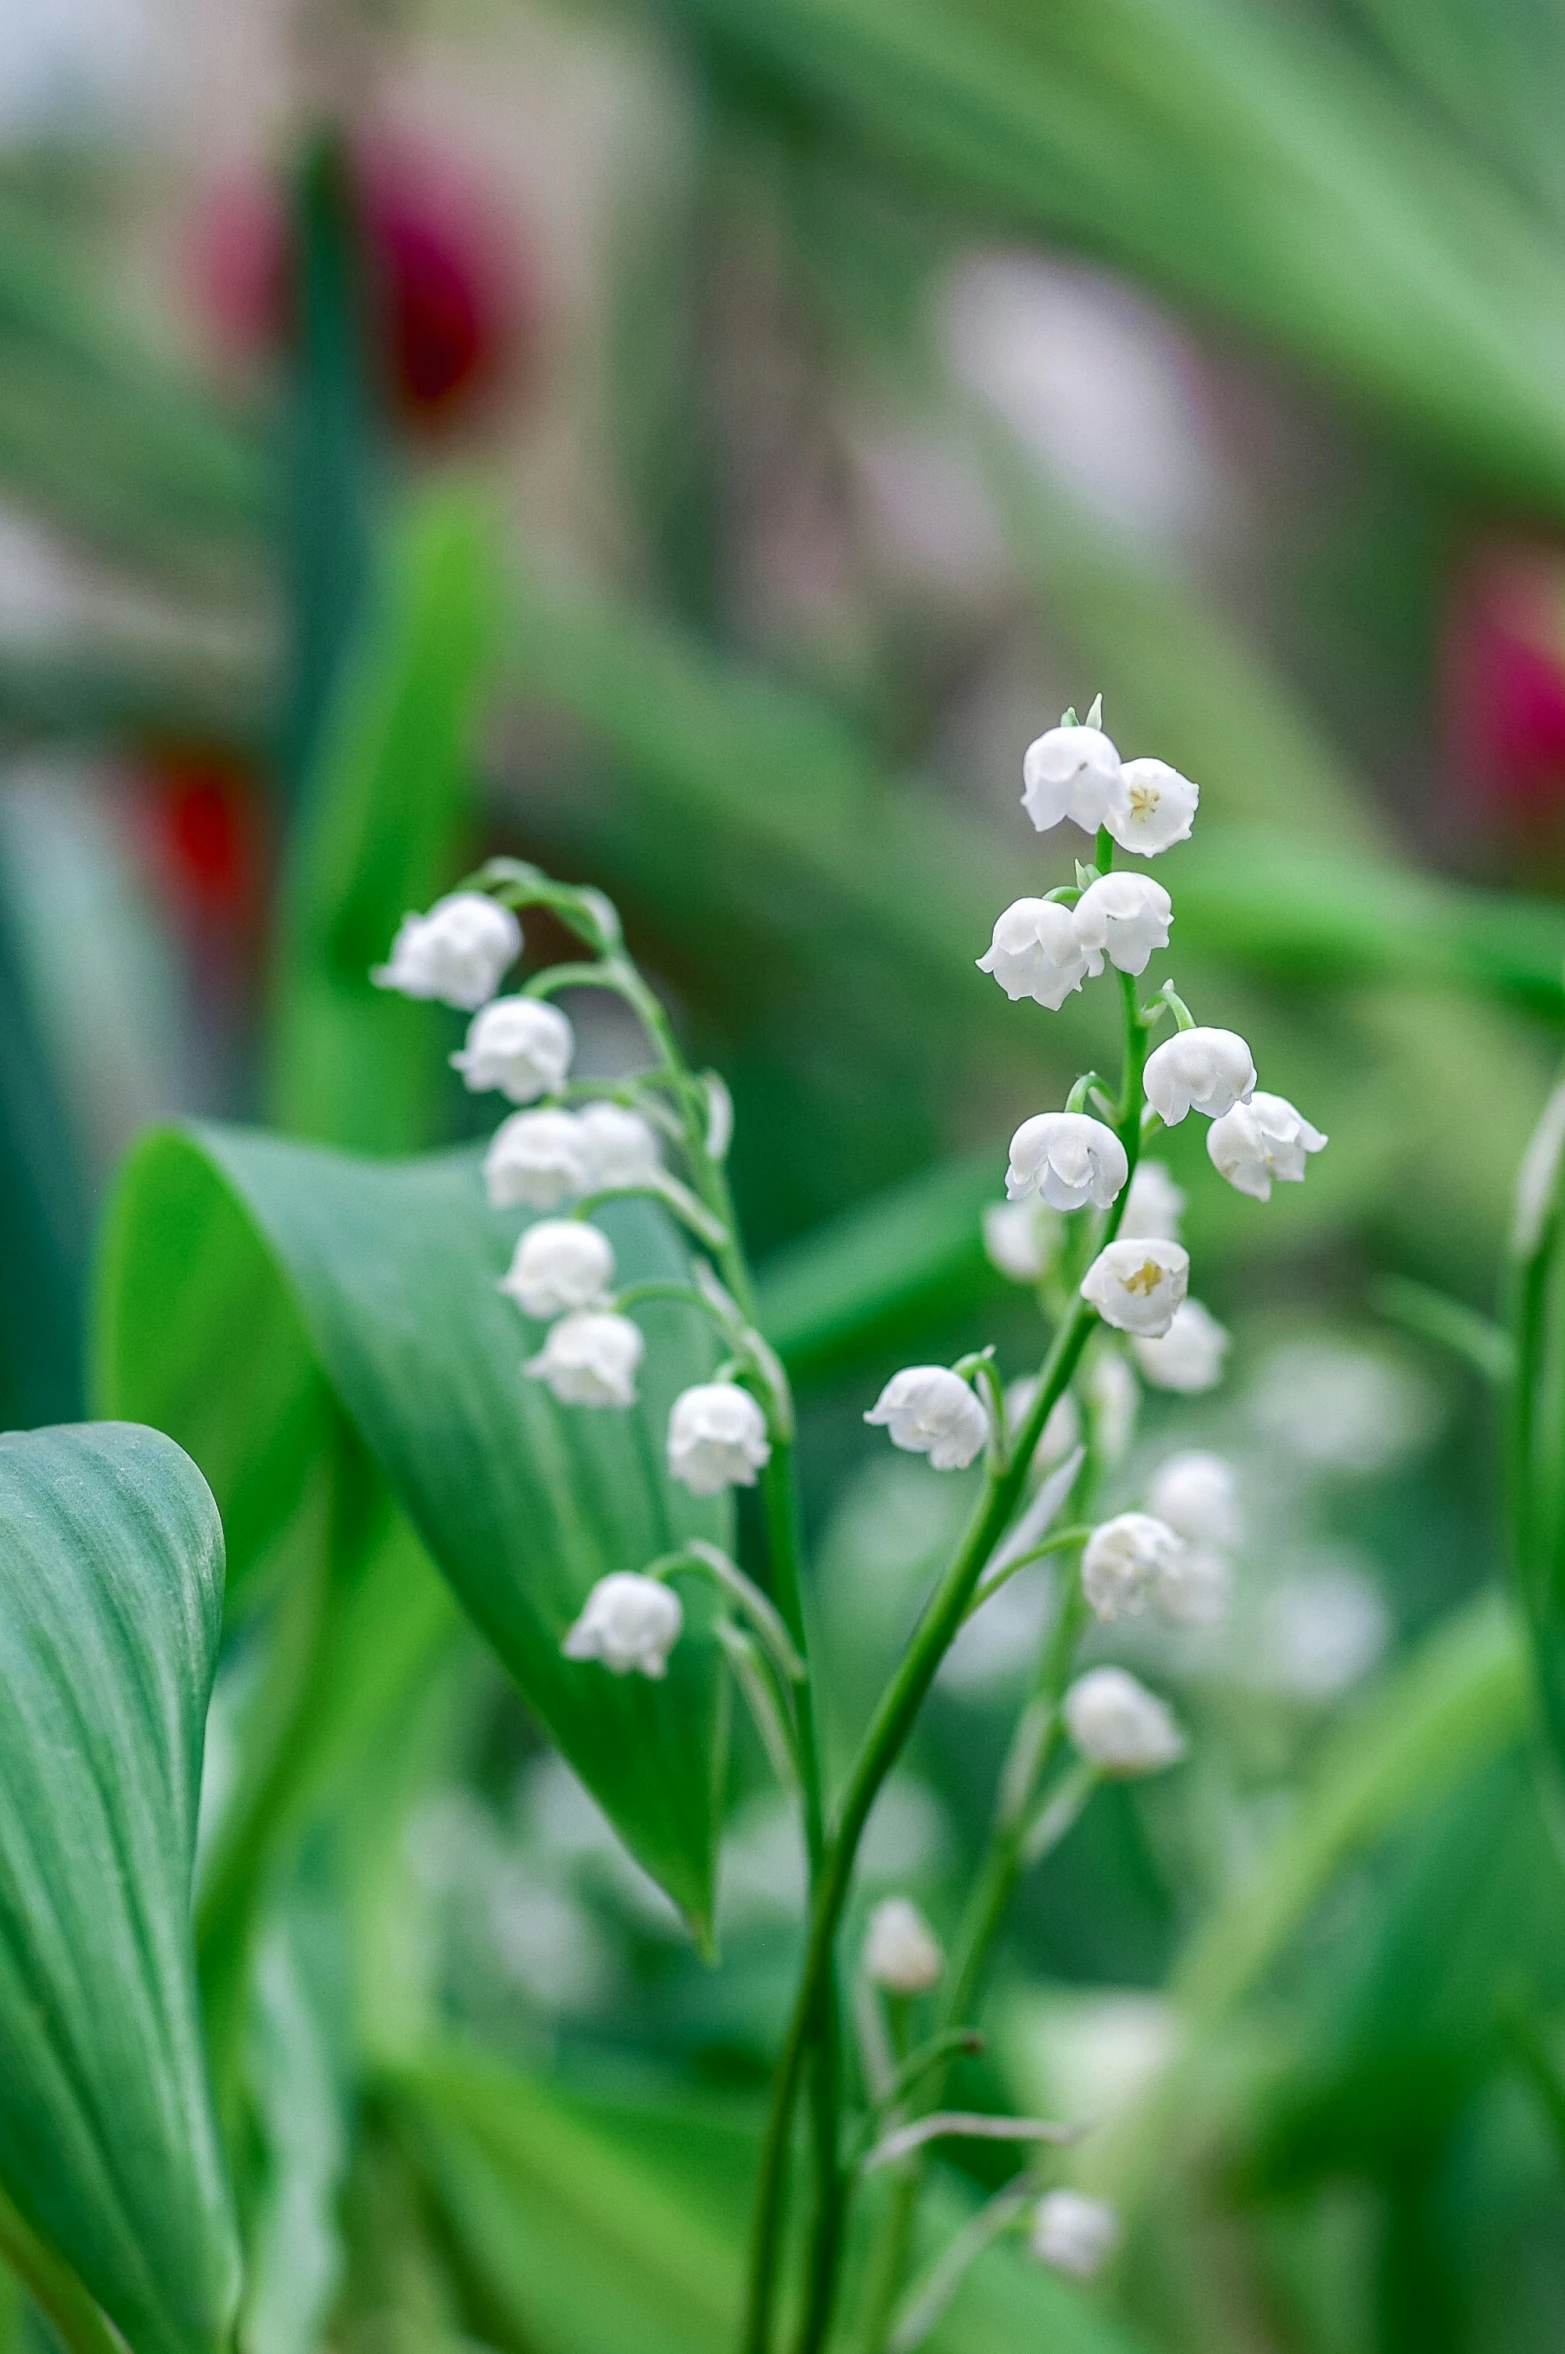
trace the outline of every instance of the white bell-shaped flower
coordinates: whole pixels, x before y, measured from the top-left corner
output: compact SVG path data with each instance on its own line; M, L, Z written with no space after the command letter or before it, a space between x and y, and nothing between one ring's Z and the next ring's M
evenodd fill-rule
M1119 753L1110 738L1096 727L1063 724L1047 731L1029 746L1024 756L1022 804L1037 831L1045 832L1068 818L1090 834L1109 821L1110 811L1123 805L1124 791Z
M564 1109L547 1108L514 1113L499 1126L484 1156L483 1171L490 1206L499 1208L519 1205L547 1211L588 1190L587 1160L578 1116Z
M633 1109L605 1100L587 1104L576 1114L585 1166L585 1190L594 1192L655 1183L662 1169L661 1149L656 1130L644 1116Z
M1068 2188L1057 2188L1040 2197L1035 2207L1027 2247L1034 2258L1077 2281L1091 2281L1118 2243L1120 2228L1117 2211L1106 2202Z
M1163 1521L1149 1514L1133 1511L1120 1514L1095 1527L1083 1551L1081 1570L1083 1590L1097 1618L1106 1621L1142 1613L1155 1595L1160 1579L1182 1550L1180 1539Z
M1180 1244L1155 1238L1111 1242L1094 1260L1080 1286L1080 1293L1109 1325L1137 1336L1155 1336L1167 1333L1188 1288L1189 1256Z
M989 1435L989 1418L983 1404L964 1379L941 1365L903 1368L886 1384L875 1407L863 1417L868 1424L887 1427L893 1444L902 1450L926 1454L935 1470L966 1468L984 1448Z
M984 1209L982 1225L985 1253L998 1272L1018 1283L1037 1283L1055 1260L1064 1231L1058 1215L1034 1196L1019 1202L992 1203Z
M1140 1159L1134 1169L1118 1232L1120 1239L1160 1239L1174 1241L1180 1240L1180 1221L1186 1202L1185 1192L1176 1184L1164 1163L1155 1159Z
M1088 1205L1108 1209L1128 1180L1128 1158L1119 1137L1104 1122L1085 1114L1065 1111L1038 1114L1024 1122L1012 1136L1006 1190L1013 1203L1037 1192L1050 1207L1067 1212Z
M398 928L387 962L371 970L373 984L418 999L432 999L473 1012L494 996L502 975L520 953L523 929L514 913L484 893L460 892L444 896L426 914L408 913Z
M662 1582L636 1573L617 1572L600 1579L593 1587L580 1614L562 1641L561 1650L569 1660L599 1660L612 1674L623 1676L634 1671L656 1681L666 1677L668 1657L682 1630L683 1612L677 1596Z
M771 1453L764 1412L752 1394L733 1382L715 1382L688 1387L675 1401L668 1426L667 1451L670 1473L696 1495L713 1495L732 1485L754 1486L757 1473L768 1461Z
M1164 1332L1135 1339L1133 1344L1140 1372L1153 1386L1190 1395L1214 1388L1220 1381L1231 1336L1200 1302L1187 1299L1181 1302Z
M1189 837L1199 800L1199 787L1175 769L1156 758L1139 758L1122 764L1122 794L1104 818L1116 842L1127 851L1140 856L1152 856Z
M889 1897L876 1904L868 1920L863 1950L863 1968L870 1981L890 1993L910 1997L930 1990L939 1982L944 1970L943 1950L917 1906L905 1897Z
M570 1313L551 1326L542 1350L524 1365L527 1375L544 1381L560 1403L599 1407L628 1407L635 1402L635 1377L644 1353L644 1337L636 1323L615 1312L589 1309Z
M991 974L1013 1002L1028 997L1050 1010L1058 1010L1067 994L1080 989L1090 966L1070 908L1058 902L1026 897L1006 908L994 925L990 948L977 961L978 969Z
M1208 1135L1208 1152L1214 1166L1236 1189L1263 1202L1269 1200L1273 1181L1300 1182L1306 1174L1306 1156L1322 1150L1329 1139L1312 1126L1287 1099L1256 1089L1248 1099L1214 1121Z
M611 1242L596 1226L581 1220L543 1220L526 1229L518 1240L509 1270L498 1286L531 1318L548 1319L597 1304L613 1282L615 1262Z
M492 1000L479 1011L469 1028L464 1047L449 1058L471 1092L500 1090L516 1104L526 1104L563 1086L574 1051L574 1036L568 1019L556 1006L520 995Z
M1228 1611L1232 1587L1232 1568L1226 1556L1213 1545L1184 1544L1161 1572L1150 1598L1159 1616L1181 1626L1208 1627L1221 1623Z
M1145 1066L1144 1085L1147 1098L1168 1127L1181 1123L1191 1108L1212 1118L1223 1117L1236 1103L1248 1101L1256 1084L1255 1067L1247 1043L1235 1033L1220 1028L1196 1027L1176 1033L1153 1051Z
M1102 972L1105 955L1118 971L1135 976L1142 974L1153 952L1167 946L1174 912L1169 892L1152 878L1138 873L1112 871L1087 886L1074 910L1076 935L1094 976Z
M1186 1747L1171 1712L1130 1673L1117 1667L1103 1666L1089 1670L1068 1688L1062 1710L1068 1735L1082 1758L1108 1776L1129 1777L1160 1771L1178 1760Z
M1187 1543L1232 1546L1242 1539L1243 1525L1234 1466L1225 1458L1208 1450L1191 1449L1169 1456L1157 1469L1148 1492L1148 1508Z

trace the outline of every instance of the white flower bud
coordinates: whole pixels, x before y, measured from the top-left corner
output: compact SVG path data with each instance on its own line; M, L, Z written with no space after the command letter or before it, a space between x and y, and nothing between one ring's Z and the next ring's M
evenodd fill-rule
M1096 727L1062 725L1045 732L1029 746L1024 756L1022 804L1035 828L1043 833L1067 818L1091 834L1107 821L1111 809L1123 805L1124 795L1120 757L1110 738Z
M600 1579L591 1589L583 1609L561 1643L562 1653L572 1660L598 1660L616 1676L636 1672L656 1681L666 1676L668 1656L682 1630L683 1612L677 1596L662 1582L636 1573L618 1572Z
M1174 908L1168 891L1153 879L1139 873L1111 872L1090 884L1075 907L1075 931L1095 975L1102 973L1104 956L1120 971L1136 977L1143 973L1153 951L1167 947Z
M1119 1461L1131 1443L1141 1395L1136 1378L1124 1355L1115 1349L1101 1349L1092 1356L1083 1386L1089 1409L1094 1444L1101 1462L1106 1466Z
M1243 1527L1234 1468L1225 1458L1205 1450L1186 1450L1168 1457L1158 1468L1148 1494L1149 1509L1188 1543L1232 1546L1241 1540Z
M1122 796L1104 817L1116 842L1129 853L1152 856L1189 837L1199 800L1199 787L1160 759L1142 757L1122 764Z
M518 1240L510 1268L498 1286L531 1318L548 1319L598 1303L612 1282L615 1262L611 1243L597 1227L580 1220L544 1220L526 1229Z
M986 1255L998 1272L1019 1283L1036 1283L1053 1263L1062 1233L1058 1215L1034 1197L1017 1203L992 1203L983 1212L983 1236Z
M763 1410L752 1394L733 1382L717 1382L689 1387L678 1396L671 1413L667 1441L669 1472L696 1495L713 1495L732 1485L754 1486L757 1471L767 1463L771 1452Z
M460 892L441 898L427 914L408 913L398 928L387 963L371 969L373 984L418 999L433 999L473 1012L494 996L501 975L520 953L523 931L514 913L483 893Z
M1166 1334L1187 1291L1189 1267L1188 1253L1177 1243L1152 1238L1111 1242L1091 1264L1079 1290L1107 1324L1141 1337Z
M608 1311L584 1310L568 1314L551 1327L542 1350L523 1367L528 1375L546 1382L559 1403L601 1407L627 1407L635 1402L635 1376L644 1352L644 1338L638 1326L625 1316Z
M1288 1100L1256 1089L1248 1099L1214 1121L1207 1137L1208 1152L1214 1166L1236 1189L1263 1202L1269 1200L1273 1180L1300 1182L1305 1176L1306 1156L1324 1149L1328 1139L1305 1119Z
M1079 990L1088 970L1088 957L1069 907L1040 898L1023 898L1005 909L994 925L990 948L977 961L978 969L993 975L1012 1001L1028 998L1051 1010L1057 1010L1069 993Z
M1097 1618L1107 1621L1144 1612L1163 1575L1182 1550L1178 1536L1160 1520L1146 1513L1127 1511L1095 1527L1084 1549L1081 1568L1083 1591Z
M1161 1571L1150 1598L1158 1615L1177 1624L1208 1627L1221 1623L1227 1613L1232 1589L1232 1570L1226 1557L1213 1546L1185 1544Z
M499 1090L520 1105L557 1090L565 1081L574 1048L573 1032L567 1017L555 1006L519 995L492 1000L478 1013L469 1028L464 1048L449 1058L471 1092Z
M1257 1079L1248 1044L1234 1032L1215 1028L1197 1027L1177 1033L1153 1051L1145 1066L1144 1083L1147 1099L1169 1127L1180 1123L1192 1108L1210 1117L1221 1117L1239 1102L1249 1101Z
M1068 1734L1082 1759L1109 1775L1125 1777L1160 1771L1183 1755L1185 1743L1169 1710L1132 1675L1118 1667L1106 1666L1092 1669L1075 1681L1064 1696L1063 1713Z
M1109 1208L1127 1181L1128 1157L1115 1131L1086 1113L1052 1112L1033 1116L1019 1127L1011 1141L1006 1193L1014 1203L1037 1191L1048 1205L1064 1212L1086 1206Z
M661 1150L657 1133L649 1121L637 1111L605 1100L586 1104L577 1115L585 1168L585 1190L593 1192L655 1183L662 1169Z
M890 1897L877 1904L869 1917L863 1951L863 1967L870 1980L888 1992L908 1996L929 1991L938 1983L945 1967L942 1949L918 1908L906 1898Z
M1140 1372L1153 1386L1191 1395L1215 1387L1222 1378L1223 1362L1231 1341L1228 1333L1198 1301L1184 1300L1161 1335L1137 1338L1133 1343Z
M886 1384L875 1407L864 1416L866 1423L887 1427L893 1444L903 1450L927 1454L934 1470L966 1468L984 1448L989 1434L989 1417L981 1401L965 1381L944 1366L917 1366L901 1370Z
M1036 2204L1028 2244L1032 2256L1074 2279L1084 2282L1094 2277L1119 2240L1120 2228L1117 2213L1110 2204L1062 2187L1046 2193Z
M1174 1182L1164 1162L1142 1158L1133 1171L1118 1234L1119 1239L1158 1239L1179 1241L1179 1222L1187 1200L1183 1190Z
M550 1108L515 1113L502 1122L491 1141L482 1166L490 1205L497 1208L521 1205L546 1211L588 1190L586 1157L578 1118L567 1110Z

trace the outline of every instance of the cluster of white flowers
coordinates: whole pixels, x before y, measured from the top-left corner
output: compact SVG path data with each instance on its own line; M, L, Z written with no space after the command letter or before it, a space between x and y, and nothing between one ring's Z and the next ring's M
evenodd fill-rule
M1231 1584L1230 1551L1243 1533L1234 1470L1222 1457L1199 1449L1168 1457L1153 1478L1146 1511L1124 1511L1094 1528L1082 1556L1083 1590L1097 1618L1107 1621L1151 1610L1171 1622L1210 1626L1225 1615Z

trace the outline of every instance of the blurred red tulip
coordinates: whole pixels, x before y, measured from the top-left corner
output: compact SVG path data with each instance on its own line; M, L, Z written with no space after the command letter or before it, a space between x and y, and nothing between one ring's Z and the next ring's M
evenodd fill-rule
M1565 799L1565 550L1546 543L1490 543L1470 555L1457 586L1446 635L1443 688L1452 750L1465 790L1489 816L1528 824L1555 812Z
M184 745L158 747L141 755L152 864L176 912L203 925L228 929L246 927L258 911L263 875L263 814L258 784L244 764L222 748Z

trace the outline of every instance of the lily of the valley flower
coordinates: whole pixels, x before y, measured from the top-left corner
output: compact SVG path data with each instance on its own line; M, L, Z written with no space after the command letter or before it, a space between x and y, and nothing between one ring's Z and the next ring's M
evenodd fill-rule
M1256 1071L1247 1043L1234 1032L1218 1028L1195 1027L1175 1034L1152 1052L1145 1066L1144 1084L1147 1098L1167 1126L1179 1124L1191 1109L1217 1119L1231 1110L1236 1103L1248 1102L1256 1083Z
M586 1104L576 1116L584 1164L585 1191L595 1192L654 1184L661 1170L661 1148L656 1131L642 1113L606 1100Z
M1029 746L1024 756L1022 804L1037 831L1046 832L1068 817L1088 833L1096 832L1123 798L1121 761L1112 740L1097 727L1063 724L1044 733Z
M1118 1667L1106 1666L1090 1670L1073 1683L1065 1695L1062 1712L1069 1737L1083 1759L1107 1775L1124 1778L1160 1771L1178 1760L1186 1746L1170 1711L1132 1675Z
M1120 972L1140 976L1154 951L1168 946L1173 910L1169 893L1151 877L1131 872L1115 871L1101 876L1085 889L1074 911L1074 928L1079 945L1089 959L1092 975L1101 974L1105 955Z
M499 1285L530 1318L547 1319L599 1303L613 1281L615 1261L611 1243L596 1226L581 1220L543 1220L526 1229L519 1239L509 1270Z
M1121 774L1122 794L1103 819L1117 843L1130 853L1145 856L1156 855L1189 836L1199 800L1199 787L1175 769L1156 758L1139 758L1123 764Z
M1178 1452L1161 1463L1150 1486L1148 1508L1188 1543L1226 1546L1238 1543L1244 1531L1234 1468L1226 1459L1210 1451L1197 1449Z
M572 1028L566 1016L553 1004L515 995L486 1003L470 1025L464 1047L449 1058L471 1092L499 1090L519 1105L562 1087L575 1049Z
M1051 1265L1064 1231L1056 1214L1034 1196L1019 1202L992 1203L984 1209L982 1225L985 1253L996 1270L1015 1282L1036 1283Z
M1119 1514L1095 1528L1085 1547L1081 1567L1083 1590L1097 1618L1106 1621L1142 1613L1153 1599L1164 1576L1182 1550L1180 1538L1163 1521L1151 1515L1135 1511Z
M483 893L459 892L442 897L426 914L408 913L398 928L387 962L371 970L374 984L417 999L432 999L473 1012L494 996L501 976L520 953L523 929L514 913Z
M599 1660L612 1674L623 1676L635 1671L655 1681L666 1677L668 1657L682 1630L683 1614L678 1598L665 1584L637 1573L617 1572L600 1579L591 1589L583 1609L561 1643L562 1653L571 1660Z
M1306 1156L1322 1150L1329 1139L1309 1123L1287 1099L1255 1089L1250 1098L1214 1121L1208 1135L1208 1152L1216 1170L1238 1190L1263 1202L1269 1200L1273 1181L1300 1182L1306 1174Z
M1158 1239L1179 1241L1179 1222L1187 1200L1184 1191L1173 1180L1165 1164L1155 1159L1141 1159L1133 1172L1119 1229L1119 1239Z
M1215 1546L1182 1544L1160 1575L1151 1600L1158 1615L1177 1624L1202 1627L1218 1625L1226 1615L1231 1594L1232 1572L1228 1559Z
M1048 2192L1037 2201L1028 2238L1028 2250L1036 2259L1077 2281L1093 2279L1119 2240L1120 2228L1117 2211L1110 2204L1065 2187Z
M732 1485L752 1486L771 1454L764 1413L754 1396L734 1382L716 1382L688 1387L676 1400L670 1416L667 1444L669 1472L696 1495L713 1495Z
M543 1349L523 1367L528 1376L544 1381L560 1403L599 1407L627 1407L635 1402L635 1377L646 1346L640 1328L629 1318L611 1311L583 1310L566 1315L551 1327Z
M991 973L1013 1002L1028 997L1050 1010L1058 1010L1067 994L1080 989L1089 968L1089 958L1070 909L1061 903L1038 898L1023 898L1010 905L995 922L990 948L976 961L980 970Z
M1188 1289L1189 1257L1181 1244L1156 1238L1114 1241L1097 1255L1080 1286L1080 1293L1108 1324L1142 1338L1167 1334Z
M937 1984L944 1971L944 1952L918 1908L907 1898L893 1896L878 1903L869 1917L863 1951L863 1967L870 1981L888 1992L909 1997L930 1990Z
M1117 1134L1101 1121L1083 1113L1053 1112L1033 1116L1019 1127L1011 1141L1006 1193L1014 1203L1037 1191L1050 1207L1067 1212L1090 1204L1099 1208L1109 1208L1127 1181L1129 1160Z
M1216 1386L1222 1377L1223 1362L1230 1344L1230 1335L1200 1302L1184 1299L1162 1333L1139 1337L1133 1343L1139 1370L1155 1387L1193 1395Z
M876 1406L863 1417L868 1424L887 1427L893 1444L902 1450L926 1454L934 1470L966 1468L983 1449L989 1434L989 1417L980 1399L959 1375L941 1366L916 1366L900 1370L884 1387Z
M546 1211L588 1190L588 1173L580 1120L568 1110L548 1108L518 1112L505 1119L494 1134L485 1156L482 1170L491 1207L525 1206Z

